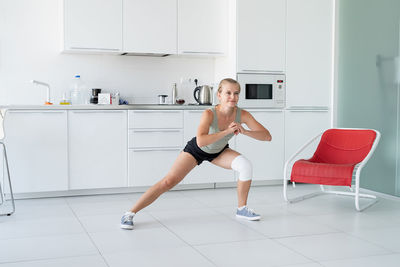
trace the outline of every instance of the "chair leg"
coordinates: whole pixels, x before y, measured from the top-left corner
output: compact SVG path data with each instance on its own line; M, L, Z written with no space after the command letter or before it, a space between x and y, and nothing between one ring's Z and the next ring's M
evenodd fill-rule
M283 190L284 196L285 201L289 203L293 203L301 201L307 199L311 198L324 194L323 187L321 187L321 191L319 191L307 194L297 197L290 199L289 198L287 192L287 184L288 180L284 180L284 186Z
M0 197L1 195L0 205L3 204L4 200L4 198L3 193L4 195L2 188L1 181L0 184Z
M13 194L11 180L8 161L6 150L6 148L4 144L5 143L1 143L3 147L3 151L5 160L8 180L10 192L10 194L12 205L12 210L13 211L2 214L0 214L1 215L5 215L9 216L15 212L15 202Z

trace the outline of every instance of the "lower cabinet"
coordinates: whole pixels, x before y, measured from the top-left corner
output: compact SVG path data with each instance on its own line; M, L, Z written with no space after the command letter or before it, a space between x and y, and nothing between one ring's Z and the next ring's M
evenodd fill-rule
M247 109L257 121L270 131L272 138L270 142L256 140L239 134L236 138L236 150L250 160L253 166L253 180L272 180L281 179L284 162L284 114L283 110L255 110Z
M185 184L211 183L218 182L234 182L234 174L232 170L228 170L214 165L210 162L204 161L200 166L196 166L187 176L183 182ZM184 146L192 137L196 136L197 130L203 110L186 110L184 113ZM230 147L234 148L234 139L233 137L229 143Z
M68 173L67 111L9 110L6 114L4 124L4 128L6 132L5 140L13 189L15 193L39 192L68 190Z
M181 148L173 148L169 149L162 149L158 150L154 149L145 150L139 150L129 149L128 155L129 165L129 186L150 186L154 184L163 178L167 173L171 167L173 163L181 151Z
M127 187L127 111L115 110L97 110L93 111L87 110L70 110L68 114L69 156L69 189L83 189L102 188Z
M189 140L195 136L203 110L167 111L130 111L120 110L8 110L4 123L6 134L5 138L14 193L27 193L70 190L71 189L86 189L146 186L150 186L157 182L167 174L178 155ZM270 180L281 179L285 161L310 139L331 126L330 110L281 110L247 109L255 118L271 132L272 142L260 141L241 135L231 139L229 146L249 158L253 165L253 180ZM196 166L181 183L186 184L195 184L236 181L234 171L221 168L205 161L200 166ZM0 170L3 175L0 178L4 181L4 162L1 161ZM316 148L312 148L304 154L309 157Z
M331 127L331 118L330 111L326 110L285 110L285 161L287 160L295 153L304 145L310 140L317 135L327 129ZM316 142L311 146L301 155L307 158L311 157L316 148L318 142Z

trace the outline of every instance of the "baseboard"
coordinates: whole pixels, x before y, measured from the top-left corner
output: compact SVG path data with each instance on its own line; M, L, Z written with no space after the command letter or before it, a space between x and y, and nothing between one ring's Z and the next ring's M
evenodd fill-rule
M382 198L386 198L387 199L396 201L400 201L400 197L395 196L379 192L377 192L372 190L361 188L360 187L360 191L364 192L362 193L372 194Z
M146 191L150 186L140 186L138 187L128 187L116 188L94 189L84 189L78 190L58 191L45 192L29 193L14 193L14 198L17 199L43 198L56 197L81 196L98 195L107 194L130 193L142 193ZM212 183L190 184L180 184L174 187L171 191L190 190L205 189L228 188L232 188L237 186L237 182L223 182L219 183ZM252 186L260 186L281 185L283 181L279 180L264 180L260 181L254 180L256 181L252 181Z

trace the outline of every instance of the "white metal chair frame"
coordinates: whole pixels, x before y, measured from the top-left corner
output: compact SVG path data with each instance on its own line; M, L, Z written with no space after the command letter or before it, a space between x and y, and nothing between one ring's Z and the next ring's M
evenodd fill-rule
M289 165L292 164L294 159L325 132L325 130L313 138L303 146L287 160L284 167L283 184L283 193L285 201L289 203L293 203L297 202L320 195L325 194L331 194L351 196L355 196L355 207L357 211L362 211L376 203L377 199L375 195L372 195L360 193L360 174L361 170L371 157L373 154L379 142L381 135L379 131L373 129L353 128L335 128L333 129L356 130L371 130L375 131L376 135L374 142L369 152L363 161L362 161L355 166L353 172L353 177L352 177L355 182L350 189L351 192L338 191L330 190L326 190L322 184L320 187L321 191L318 191L300 196L295 198L289 199L287 193L287 188L288 180L290 180L290 177L288 177L287 172ZM374 200L367 204L362 207L360 207L359 201L360 197L372 199ZM295 182L293 182L293 187L295 187Z
M0 216L6 215L9 216L15 212L15 203L13 193L10 176L8 160L6 151L6 147L4 143L4 135L2 139L0 139L0 144L1 144L3 148L3 152L5 163L7 173L8 181L10 192L11 201L12 205L12 210L11 212L1 213ZM1 197L0 202L0 206L4 204L5 204L6 199L5 198L5 192L4 192L2 187L1 186L1 181L0 183L0 193ZM4 126L3 125L4 118L5 114L5 111L3 114L3 110L1 110L0 115L0 120L1 126ZM3 128L3 132L4 131L4 127L1 128Z

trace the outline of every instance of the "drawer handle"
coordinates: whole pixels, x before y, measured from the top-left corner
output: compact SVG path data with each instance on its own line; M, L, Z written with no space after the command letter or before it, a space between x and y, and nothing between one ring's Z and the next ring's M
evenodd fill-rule
M168 113L182 113L182 111L180 111L167 110L159 111L150 110L146 111L138 111L134 110L136 111L132 111L132 113L163 113L161 114Z
M131 150L139 152L156 151L179 151L183 149L181 148L176 148L178 147L172 148L163 148L155 147L153 148L139 148L129 149Z
M133 130L134 134L136 132L162 132L160 133L165 132L182 132L182 130L166 129L153 129L155 130L151 129L147 130L148 129L143 130L139 129L137 129Z
M70 112L77 113L123 113L126 111L118 110L79 110L77 111L72 111Z

